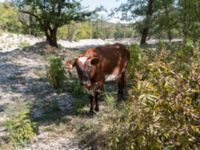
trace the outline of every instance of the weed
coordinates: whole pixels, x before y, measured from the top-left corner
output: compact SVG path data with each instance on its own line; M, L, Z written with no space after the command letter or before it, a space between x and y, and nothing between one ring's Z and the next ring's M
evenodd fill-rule
M103 98L107 105L113 107L116 105L116 99L112 93L110 92L103 94Z
M72 81L70 85L69 89L72 95L77 98L81 98L84 94L85 96L85 92L82 86L80 86L80 85L77 81L76 79L76 81Z
M60 59L56 57L52 58L50 60L50 67L47 68L47 77L50 84L56 89L62 89L64 85L65 74L65 70L63 65L61 59Z
M78 98L74 99L72 107L72 112L76 114L78 114L83 110L81 109L89 103L89 97L85 95L86 96L81 97L83 98Z
M85 91L81 85L80 85L78 77L71 72L68 71L67 78L67 84L66 82L67 89L72 95L73 96L77 98L80 98L84 96L85 95Z
M33 138L36 134L37 130L37 125L36 123L31 121L30 116L30 112L28 107L26 106L22 106L20 110L11 115L11 117L7 120L6 124L6 128L8 132L8 138L11 143L16 147L17 146L24 146L28 144Z

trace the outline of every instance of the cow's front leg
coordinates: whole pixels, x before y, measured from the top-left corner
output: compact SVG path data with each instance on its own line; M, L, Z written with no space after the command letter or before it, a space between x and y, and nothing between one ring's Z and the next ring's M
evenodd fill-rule
M94 113L94 109L95 99L93 95L89 95L90 99L90 113Z
M99 93L100 95L99 91L95 91L95 111L97 111L98 113L99 109Z
M90 113L94 113L94 110L98 112L99 110L99 94L101 94L97 91L95 91L94 95L89 95L90 99Z

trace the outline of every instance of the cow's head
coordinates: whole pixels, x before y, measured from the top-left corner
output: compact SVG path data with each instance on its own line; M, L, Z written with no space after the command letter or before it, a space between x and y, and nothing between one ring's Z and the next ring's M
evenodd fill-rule
M81 85L85 86L88 90L89 89L92 87L91 79L94 78L95 70L96 66L99 62L99 58L97 57L91 57L81 56L77 58L72 60L67 61L66 64L68 69L73 69L71 68L76 67L78 75L79 76Z

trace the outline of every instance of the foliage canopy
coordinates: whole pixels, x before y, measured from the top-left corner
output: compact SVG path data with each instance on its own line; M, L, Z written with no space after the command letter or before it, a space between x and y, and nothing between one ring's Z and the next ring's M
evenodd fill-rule
M45 33L46 38L50 45L57 47L57 32L58 28L66 24L70 24L71 21L77 21L75 22L83 21L88 17L90 16L92 12L90 12L82 8L80 2L73 0L52 0L48 1L34 0L14 0L15 3L18 7L21 13L24 13L29 15L30 24L32 24L39 27L41 31Z

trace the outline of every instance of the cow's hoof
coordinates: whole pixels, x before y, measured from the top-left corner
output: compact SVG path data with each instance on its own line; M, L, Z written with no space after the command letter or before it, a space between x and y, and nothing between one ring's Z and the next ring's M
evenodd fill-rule
M125 100L124 96L120 95L118 95L117 98L117 102L120 103L124 101Z
M117 100L118 103L122 103L124 100L124 98L120 97L118 97Z
M95 109L96 112L99 112L99 108L97 106Z
M95 112L90 110L88 113L88 116L92 116L95 115Z

